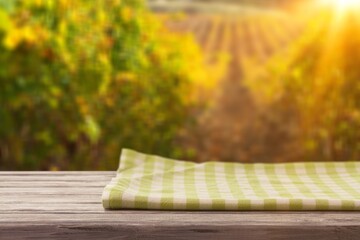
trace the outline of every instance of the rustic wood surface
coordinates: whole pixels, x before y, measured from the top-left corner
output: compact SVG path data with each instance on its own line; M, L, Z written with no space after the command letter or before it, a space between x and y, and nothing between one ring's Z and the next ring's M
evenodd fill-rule
M360 239L360 212L219 212L157 211L137 211L133 210L115 211L107 211L102 208L101 201L101 195L103 188L115 174L114 172L0 172L0 240L15 239L100 239L104 238L115 239L215 239L240 239L253 240L264 239L271 240L280 239L309 240L313 239L340 240Z

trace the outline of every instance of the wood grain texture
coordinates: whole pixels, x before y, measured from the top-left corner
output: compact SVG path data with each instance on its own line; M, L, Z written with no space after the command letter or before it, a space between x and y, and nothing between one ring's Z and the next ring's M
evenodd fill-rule
M101 201L102 188L115 176L115 172L0 172L0 239L99 239L103 238L116 239L227 239L242 239L251 240L266 239L273 240L291 239L300 240L307 239L345 240L360 239L360 212L263 212L259 211L249 212L224 212L220 211L208 212L168 211L139 211L133 210L107 211L102 208Z

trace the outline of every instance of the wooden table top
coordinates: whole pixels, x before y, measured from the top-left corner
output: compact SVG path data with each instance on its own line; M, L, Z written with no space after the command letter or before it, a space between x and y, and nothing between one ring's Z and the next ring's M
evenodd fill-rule
M242 239L250 240L267 239L273 240L278 239L324 239L328 240L343 239L360 239L360 212L263 212L259 211L247 212L242 211L234 212L227 212L219 211L215 212L163 211L139 211L133 210L107 211L103 209L101 202L101 196L103 188L115 174L115 172L0 172L0 239L97 239L101 238L122 239Z

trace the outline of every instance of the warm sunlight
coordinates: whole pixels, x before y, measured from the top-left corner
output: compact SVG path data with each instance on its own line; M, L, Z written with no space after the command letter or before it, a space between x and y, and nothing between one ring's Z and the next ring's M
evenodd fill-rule
M359 5L360 1L358 0L335 0L336 4L340 6L341 7L353 7L357 5Z
M322 55L318 63L317 75L321 78L328 72L331 65L341 64L346 61L347 56L342 53L340 49L344 46L348 46L349 42L354 41L358 41L357 37L351 36L358 31L359 21L358 13L360 13L360 0L322 0L322 4L331 8L332 15L333 17L329 19L328 26L329 30L327 35L324 37L324 41L323 46L324 47Z
M327 5L331 5L335 7L339 10L357 10L358 7L360 7L360 0L323 0L322 3Z

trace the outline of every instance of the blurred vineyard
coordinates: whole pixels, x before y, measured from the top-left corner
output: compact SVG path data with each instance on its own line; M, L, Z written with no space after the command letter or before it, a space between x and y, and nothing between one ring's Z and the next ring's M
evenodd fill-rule
M288 9L274 9L275 1L270 4L272 8L262 8L260 0L254 8L241 8L241 0L237 1L239 13L186 11L182 13L165 11L151 12L141 0L72 1L66 0L0 0L0 169L34 169L47 170L116 169L121 148L125 147L160 155L197 161L281 162L288 161L335 161L358 160L360 156L360 70L360 19L357 11L346 12L313 5L305 6L305 0L303 8L289 10L285 0L278 3Z
M360 6L350 1L347 7L342 1L329 1L304 3L300 11L287 13L273 10L259 10L239 15L234 14L212 15L188 15L181 20L170 22L170 29L182 32L192 32L207 56L208 61L214 62L220 54L227 54L229 61L224 75L217 87L218 91L213 100L213 105L197 117L197 124L184 135L184 144L196 149L198 161L220 161L264 162L313 161L359 161L360 153L359 117L360 109L359 80L360 46L359 36L360 30Z
M223 75L217 86L217 90L213 97L211 106L197 116L197 124L188 128L188 132L183 137L183 145L196 150L198 162L212 160L251 162L256 161L289 161L289 155L288 143L285 137L286 133L282 128L288 127L283 122L274 128L270 119L264 119L260 112L246 83L246 79L250 79L256 73L275 55L280 53L296 39L301 33L303 24L300 19L291 17L283 12L260 10L239 16L232 14L227 16L220 14L190 14L180 17L167 19L169 28L176 32L188 33L193 34L195 38L204 51L208 64L218 63L222 67L226 61Z

